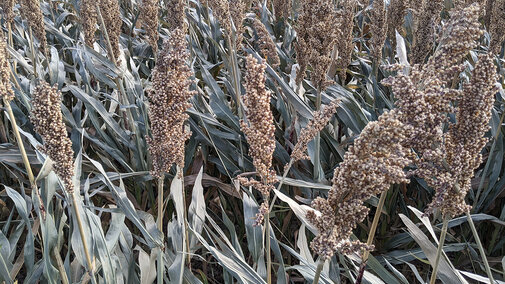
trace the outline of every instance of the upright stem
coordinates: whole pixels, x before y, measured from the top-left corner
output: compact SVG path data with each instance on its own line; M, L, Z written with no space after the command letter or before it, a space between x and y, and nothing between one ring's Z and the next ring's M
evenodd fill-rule
M157 223L157 227L160 232L163 232L163 206L164 202L163 193L164 176L163 176L158 179L158 199L157 197L158 202ZM163 258L163 251L161 247L160 246L159 251L157 265L158 265L157 274L157 282L158 284L162 284L163 282L164 269Z
M184 217L183 215L184 229L185 247L187 258L187 264L190 269L191 266L191 258L190 249L189 236L188 232L189 232L188 220L188 216L186 204L186 197L185 193L184 184L183 172L181 168L178 168L177 174L180 175L181 179L182 186L183 206L183 211Z
M76 219L81 238L82 243L88 267L90 277L93 284L97 283L94 276L94 270L91 258L86 240L86 235L85 235L81 216L77 205L78 203L75 192L69 192L69 193L72 197L72 205L73 209Z
M314 159L313 166L314 164L314 169L313 173L315 182L319 182L321 180L320 171L320 142L321 136L320 138L320 133L319 131L316 135L315 140L315 150ZM322 96L320 87L319 86L317 90L316 105L316 111L319 111L321 107L321 100L322 100L321 96Z
M495 283L489 264L483 247L477 231L472 218L471 217L469 210L466 211L466 216L471 228L473 234L479 249L480 254L486 270L490 283Z
M271 274L271 256L270 249L271 245L270 240L270 216L269 209L265 214L265 227L266 247L267 269L267 284L271 284L272 283ZM266 200L266 201L268 205L268 200Z
M14 114L9 101L7 101L4 97L3 101L8 113L8 115L12 125L13 131L15 135L22 158L23 163L27 172L28 177L31 185L33 186L35 184L35 180L27 154L18 129Z
M59 252L57 246L54 246L51 252L56 261L59 273L61 278L62 284L69 284L68 277L65 269L64 264L62 260Z
M367 242L367 246L369 247L372 245L378 224L385 201L388 191L386 191L381 194L379 201L372 223L368 237ZM358 276L356 279L356 284L360 284L361 282L366 268L366 264L370 254L370 250L364 250L363 252L361 264L359 270Z
M384 206L388 191L384 191L381 195L379 201L374 217L372 223L368 237L367 242L367 246L371 246L373 242L375 234L382 211L382 210ZM370 253L369 250L365 250L362 257L362 262L366 263L368 259Z
M315 275L313 280L313 284L315 284L319 283L320 276L323 268L324 266L325 261L321 259L319 259L317 263L317 265Z
M444 214L443 220L443 224L441 233L438 247L435 261L432 274L430 280L430 284L435 284L436 278L437 280L436 274L437 276L438 267L444 244L448 226L448 216Z

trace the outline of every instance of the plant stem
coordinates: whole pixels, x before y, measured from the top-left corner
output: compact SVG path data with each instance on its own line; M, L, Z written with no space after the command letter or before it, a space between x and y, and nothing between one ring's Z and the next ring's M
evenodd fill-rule
M314 170L313 172L315 181L318 182L321 180L320 171L320 146L321 140L320 133L319 131L316 135L315 140L315 149L313 167L314 165ZM316 105L316 111L319 111L321 107L321 100L322 100L321 96L322 96L320 87L319 86L317 90Z
M77 205L78 201L76 197L76 193L72 191L68 193L72 196L72 205L73 209L76 219L81 238L82 243L88 267L88 272L90 276L91 280L93 284L97 284L94 275L93 266L91 258L86 240L86 236L84 232L84 229L80 212Z
M187 264L190 269L191 266L191 260L190 249L189 236L188 231L189 233L188 220L188 216L186 204L186 199L184 185L183 171L182 169L178 167L177 173L181 178L182 187L183 205L183 211L184 217L183 215L184 229L185 247L186 251L188 264Z
M436 275L437 275L438 267L444 244L448 226L448 217L446 214L443 218L443 222L442 229L439 242L435 261L432 274L430 280L430 284L434 284L437 278Z
M314 276L313 283L314 284L320 283L319 282L320 276L323 268L324 266L325 261L324 261L321 259L319 259L317 263L316 271Z
M374 239L375 234L385 201L388 191L386 191L381 194L378 205L376 209L370 230L369 235L368 233L367 245L369 248L372 244ZM360 284L361 282L366 268L366 264L370 254L370 250L364 250L363 253L361 263L359 270L358 276L356 279L356 284Z
M385 200L387 196L388 190L382 193L380 197L378 205L376 210L375 213L370 230L367 241L367 246L371 246L373 242L375 234L378 224L385 202ZM365 250L362 257L362 262L365 263L368 259L370 253L369 250Z
M56 261L58 269L62 282L62 284L69 284L68 277L65 269L64 264L58 251L57 246L54 246L52 250L52 254Z
M284 173L280 181L279 180L279 184L277 187L277 191L279 191L282 186L285 179L294 162L292 158L291 158L287 166L284 171ZM272 211L274 204L277 198L277 195L274 195L273 200L272 198L271 204L269 208L269 212Z
M483 247L477 231L474 223L472 218L471 217L469 210L466 211L466 216L471 228L473 234L479 249L480 254L485 267L486 272L489 279L490 283L495 283L489 264Z
M157 226L158 230L162 232L162 236L163 234L163 207L164 201L163 192L164 176L163 176L158 179L158 198ZM157 282L158 284L162 284L163 282L164 269L163 258L163 251L161 247L160 246L159 251L157 265L158 265L157 274Z
M27 154L18 129L14 114L9 101L7 101L4 97L3 101L6 108L12 125L13 131L15 135L22 158L25 168L26 169L29 181L32 186L35 184L35 180Z
M267 284L271 284L272 283L271 274L271 256L270 249L271 245L270 240L270 218L269 209L265 214L265 227L266 247L267 269ZM268 204L268 200L264 201Z

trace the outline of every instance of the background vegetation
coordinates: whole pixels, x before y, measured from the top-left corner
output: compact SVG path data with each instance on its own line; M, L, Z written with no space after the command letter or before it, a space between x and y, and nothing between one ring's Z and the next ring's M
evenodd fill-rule
M82 1L72 0L40 1L47 47L37 35L36 25L20 15L20 4L15 5L13 23L7 26L6 11L2 10L2 31L8 39L8 59L15 99L10 104L40 191L40 200L31 185L5 104L0 121L0 279L8 283L15 281L30 283L88 282L95 278L101 283L152 283L156 278L156 262L159 244L164 243L165 283L266 283L266 267L263 226L252 226L262 200L261 194L237 183L235 177L255 171L240 124L241 114L235 99L245 93L243 78L246 54L262 57L259 35L254 19L261 21L275 45L280 65L274 66L269 56L265 85L271 92L271 107L274 117L276 145L273 161L273 169L281 176L301 129L307 124L317 106L318 87L306 78L299 89L296 82L298 0L281 16L270 1L250 1L244 10L243 39L236 52L230 48L228 34L204 1L188 0L184 13L188 28L189 65L194 74L187 127L193 132L185 147L185 161L182 180L177 179L175 167L167 176L164 191L164 220L162 233L156 228L157 196L156 180L149 174L152 167L146 137L150 137L148 89L152 87L151 72L156 64L148 28L140 15L142 2L134 0L120 0L119 58L110 55L104 27L98 20L93 47L84 43L83 24L86 16L80 13ZM342 161L347 149L365 126L395 105L394 93L379 82L393 73L382 65L405 62L411 57L415 15L421 11L408 10L397 34L389 32L380 61L373 60L371 46L372 4L362 0L353 10L351 60L347 69L334 72L334 80L322 94L322 105L339 98L341 103L335 115L320 133L320 153L316 157L314 140L308 146L309 159L294 164L279 191L270 216L273 283L305 283L313 280L317 258L308 247L316 232L304 216L313 198L327 195L335 167ZM439 213L426 218L421 215L435 193L422 179L412 178L409 184L393 185L388 192L374 240L375 247L364 275L363 283L425 283L431 274L427 255L434 254L442 220ZM467 200L495 279L505 281L505 199L503 118L505 113L504 91L500 88L496 95L483 162L475 174ZM40 150L42 141L29 118L32 108L31 97L40 80L55 85L62 93L61 111L75 154L74 184L80 197L77 206L81 213L94 271L93 278L88 274L84 251L71 202L50 162ZM444 249L448 257L438 269L448 283L486 282L485 268L465 216L450 219ZM320 283L354 283L359 272L360 255L337 254L324 266ZM159 7L157 27L160 37L158 44L170 37L173 14L168 1L154 2ZM466 81L476 61L477 53L487 51L491 35L486 32L480 39L480 46L465 57L465 67L456 81ZM353 231L353 238L366 241L379 198L374 197L367 201L372 214ZM189 252L181 246L184 230L179 212L187 211ZM447 0L434 29L446 22L455 3ZM499 70L499 84L503 86L503 51L494 58ZM314 164L316 160L322 175L314 180Z

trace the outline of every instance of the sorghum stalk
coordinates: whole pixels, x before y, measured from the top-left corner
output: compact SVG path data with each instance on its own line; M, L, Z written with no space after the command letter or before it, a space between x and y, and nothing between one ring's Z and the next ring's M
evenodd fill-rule
M147 138L150 153L153 160L153 167L150 174L159 179L158 186L158 227L162 226L163 189L160 185L164 174L170 171L174 163L178 166L177 174L179 178L183 178L182 168L184 167L184 148L185 142L192 133L184 129L184 123L189 117L186 111L191 105L188 100L196 93L189 89L193 81L190 77L194 74L187 64L189 53L186 48L185 33L180 29L175 29L172 33L170 39L164 42L163 48L158 55L156 66L152 73L152 82L153 88L149 90L148 95L150 101L149 118L151 122L152 137ZM179 216L183 221L186 246L183 250L187 250L189 260L188 235L186 212L184 212L184 216ZM162 258L157 262L162 266ZM162 277L158 276L158 281L162 281ZM185 204L183 206L186 211Z
M244 133L249 144L249 154L253 159L253 163L260 181L241 177L238 177L239 182L245 186L251 186L257 189L263 195L263 202L260 207L259 212L256 216L256 225L261 224L265 220L266 251L267 259L267 283L271 283L270 233L269 214L269 200L270 192L274 184L277 180L274 171L271 169L273 153L275 149L275 127L273 124L273 115L270 109L270 92L265 89L265 74L266 64L260 62L251 55L246 58L246 68L247 70L245 84L246 93L244 97L245 114L247 119L247 124L243 119L241 122L241 128Z
M433 268L433 272L432 272L430 280L430 284L434 284L436 280L436 276L438 271L438 267L441 255L443 250L443 246L444 244L447 231L448 223L448 216L444 215L443 219L443 223L439 242L435 261Z
M385 191L381 193L381 194L378 205L376 209L372 223L372 225L370 229L367 241L367 246L372 246L375 234L381 214L382 214L382 210L384 206L386 197L387 197L388 191ZM362 258L362 262L366 265L370 252L369 250L365 250L363 253Z
M485 251L481 242L479 235L477 231L469 210L467 210L466 213L467 220L470 225L473 234L475 239L485 267L486 273L491 284L495 283L489 264L486 256Z
M11 87L9 79L11 71L7 58L8 58L5 41L2 34L1 37L0 42L0 92L11 123L12 127L21 155L23 163L25 167L30 184L31 187L35 192L39 199L40 207L41 214L43 219L45 218L45 209L39 192L37 187L32 169L24 146L10 102L14 99L14 92Z
M164 199L163 192L164 176L162 176L158 178L158 194L157 198L158 202L157 221L157 227L159 231L163 233L163 215ZM163 252L162 248L159 248L159 251L157 263L158 268L157 271L157 282L158 284L162 284L163 282L164 269L163 256Z
M96 283L93 267L80 212L78 206L77 194L74 190L74 185L72 180L73 174L73 151L71 147L72 143L69 138L63 121L61 109L61 95L56 87L51 87L46 82L42 82L36 88L32 96L32 102L33 108L30 118L34 126L36 132L42 136L44 145L39 149L54 161L54 170L62 181L64 189L71 198L71 203L80 234L90 276L93 283Z
M317 264L316 269L313 281L312 283L314 284L318 284L319 282L320 276L324 266L325 260L321 258L319 258Z

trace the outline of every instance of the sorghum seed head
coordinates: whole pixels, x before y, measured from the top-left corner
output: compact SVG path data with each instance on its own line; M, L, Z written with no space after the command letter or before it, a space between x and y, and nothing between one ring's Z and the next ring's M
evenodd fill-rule
M44 52L46 49L47 44L45 26L39 0L21 0L21 11L22 15L26 18L32 30L35 37L39 40L40 44L40 49Z
M158 25L158 0L142 0L142 4L140 14L140 20L143 24L145 28L148 42L151 46L153 50L153 54L157 54L158 47L157 43L159 38Z
M280 60L277 51L276 46L270 34L264 25L260 20L255 18L253 21L253 27L255 30L258 37L257 41L259 48L260 54L271 63L271 66L275 68L280 65Z
M331 102L327 105L318 111L314 113L313 118L306 126L302 129L297 142L291 154L291 159L295 162L302 159L310 159L305 153L306 152L308 143L326 126L340 104L340 100L336 99Z
M74 190L72 179L74 174L72 142L68 137L67 131L62 117L61 106L61 94L56 87L52 87L44 81L35 88L32 97L32 105L33 107L30 119L34 126L36 132L42 136L43 140L43 145L40 150L48 156L54 163L53 169L62 181L67 192L72 193Z
M96 5L94 0L82 0L80 3L80 16L81 22L84 32L85 41L88 46L92 47L95 40L94 36L97 28L97 16Z
M0 0L0 6L2 9L2 10L6 23L12 23L14 19L14 13L13 9L15 4L15 0Z
M296 81L297 84L301 83L305 75L305 72L308 66L312 66L311 80L315 87L320 90L326 89L330 82L326 78L328 70L332 61L331 54L335 41L339 35L338 14L331 0L303 0L299 2L301 10L299 14L295 28L297 35L297 43L295 47L297 54L297 59L299 66Z
M370 29L372 34L371 43L371 54L374 59L379 62L382 58L382 50L387 34L387 16L385 4L384 0L373 0L373 8L370 15L371 25Z
M388 37L390 40L392 48L396 48L396 36L395 31L400 30L404 22L404 19L407 14L408 10L408 0L391 0L387 10L388 28Z
M184 124L188 117L186 113L187 109L191 106L189 99L194 95L195 91L190 91L190 87L193 82L191 78L193 73L187 63L189 57L189 53L186 46L185 34L181 29L177 29L172 32L170 39L165 41L163 47L158 56L156 66L152 73L152 89L147 93L150 100L149 111L149 116L151 123L152 138L146 138L153 163L153 167L151 174L156 177L161 177L165 172L169 172L174 163L183 169L184 165L184 150L185 142L192 134L184 129Z
M168 13L166 19L169 25L170 30L181 29L181 30L185 30L187 29L187 25L185 22L185 9L186 1L182 0L168 0L168 2L166 6Z
M120 55L119 41L121 32L121 26L122 22L118 0L100 0L100 9L109 38L115 58L118 59Z
M462 214L470 208L465 201L465 197L470 188L474 170L480 166L482 159L480 152L488 140L483 136L488 130L492 111L498 78L492 56L488 55L480 55L469 82L465 83L458 102L456 112L456 122L449 127L449 131L445 134L443 156L446 167L436 167L437 172L446 179L431 180L432 185L436 191L435 197L429 206L427 212L431 212L435 208L439 208L442 214L454 217Z
M391 184L408 183L404 169L410 162L411 153L409 149L402 146L411 131L411 127L402 123L397 117L401 115L398 110L392 110L381 115L377 121L368 123L354 143L344 155L344 159L335 170L333 181L333 185L328 194L328 199L316 198L312 204L313 208L321 212L319 217L312 211L307 214L307 218L318 230L318 234L311 243L312 249L324 259L330 259L337 250L346 254L365 248L372 249L364 244L350 241L352 230L367 216L369 209L363 204L367 199L388 189Z
M280 20L282 18L287 19L290 15L292 7L292 0L273 0L273 4L275 16L276 20Z
M8 54L6 46L6 42L2 33L0 40L0 93L3 98L8 102L14 99L14 93L10 84L10 68L8 60Z
M411 62L414 64L419 64L424 62L426 56L429 54L433 47L436 30L440 20L440 15L443 8L443 4L444 0L422 0L419 10L414 10L415 20L413 41L412 46Z
M342 9L340 12L340 21L341 39L335 42L339 57L338 58L336 63L336 67L341 70L338 76L344 80L346 79L346 70L349 65L351 61L352 52L354 48L353 39L354 15L357 4L357 0L344 0L342 3Z
M260 177L261 181L239 177L238 180L242 185L253 187L263 195L265 201L262 205L259 212L256 216L256 220L255 224L259 225L264 219L263 215L268 211L268 199L274 183L277 181L275 173L272 169L272 159L275 148L275 127L273 123L273 115L270 109L270 94L265 87L265 74L266 64L260 62L251 55L246 58L246 66L247 72L245 78L245 85L246 93L243 98L247 122L241 120L241 128L246 137L249 147L249 154L253 159L253 163L256 169L256 173Z
M502 44L505 39L505 0L494 0L490 16L490 20L488 29L491 37L490 48L491 51L497 54L500 52Z

